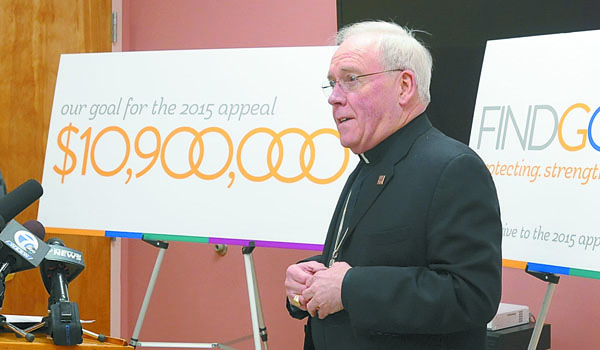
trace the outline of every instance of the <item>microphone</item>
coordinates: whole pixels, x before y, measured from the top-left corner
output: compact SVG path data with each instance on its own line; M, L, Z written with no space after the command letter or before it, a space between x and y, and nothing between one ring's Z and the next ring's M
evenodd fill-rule
M43 240L45 236L45 229L44 227L39 221L35 220L29 220L23 224L23 227L31 233L35 235L39 240L43 241ZM32 240L31 242L35 247L35 245ZM27 240L31 240L29 236ZM12 261L14 265L14 260L13 262L11 258L11 263Z
M0 230L4 229L8 222L12 220L12 219L42 196L43 190L42 186L35 179L30 179L12 191L0 198Z
M5 286L5 279L8 274L30 269L37 267L43 260L50 248L38 237L38 233L34 234L12 219L0 233L0 307L2 306L4 298ZM35 226L35 224L27 224L30 225ZM38 231L39 227L34 229Z
M37 267L45 257L50 248L38 237L39 231L34 234L14 220L11 220L0 233L0 276L4 277L8 274L30 269ZM32 227L35 231L39 230L39 228ZM29 224L27 225L35 226L35 224Z
M49 305L54 304L60 301L69 301L68 290L67 291L68 284L80 274L85 268L82 253L74 249L65 247L64 242L58 238L50 238L45 243L49 246L49 250L46 255L40 266L41 277L45 287L50 296Z
M81 325L78 306L76 303L69 301L68 289L68 284L80 274L85 269L82 253L74 249L65 247L63 241L57 238L49 238L46 243L50 247L40 266L41 277L45 287L49 294L48 305L49 315L47 319L48 329L48 334L52 336L55 345L73 345L82 343L83 330Z
M30 220L22 224L27 230L35 235L41 240L43 240L45 236L45 228L39 221L35 220Z

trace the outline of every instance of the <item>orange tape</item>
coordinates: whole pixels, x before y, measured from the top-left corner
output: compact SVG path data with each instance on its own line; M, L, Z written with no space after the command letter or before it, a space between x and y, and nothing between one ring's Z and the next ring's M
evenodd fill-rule
M103 230L91 230L79 229L57 228L51 227L47 227L45 228L46 234L61 234L78 235L95 236L99 236L104 237L105 235L105 231Z
M502 262L503 267L517 268L518 269L525 270L526 266L527 266L527 262L512 260L507 259L503 259Z

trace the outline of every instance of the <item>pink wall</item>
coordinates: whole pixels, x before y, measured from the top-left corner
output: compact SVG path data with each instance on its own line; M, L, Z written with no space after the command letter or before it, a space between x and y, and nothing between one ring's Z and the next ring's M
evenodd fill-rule
M255 47L325 45L336 32L336 9L335 0L313 0L293 1L261 0L246 1L232 0L225 1L213 0L180 0L168 1L154 0L140 1L122 0L129 9L129 23L124 29L128 33L124 39L124 51L136 50L186 49L209 48Z
M600 280L568 276L561 276L554 292L546 321L551 324L553 350L600 350L600 334L598 330L600 326L600 303L596 301L600 287ZM503 273L503 291L502 302L524 305L528 305L531 311L537 317L541 308L547 286L547 284L521 270L504 268Z
M244 1L236 0L178 0L172 1L156 0L134 1L123 0L123 51L177 49L327 45L336 30L336 15L335 0L307 0L297 1L263 0ZM240 246L230 246L226 256L220 257L215 253L212 245L190 243L172 242L166 254L140 337L144 341L201 342L219 342L223 343L252 334L250 313L243 258ZM262 248L256 248L254 257L264 316L269 336L269 349L302 349L304 322L291 319L284 308L285 294L283 284L286 266L315 252ZM156 255L158 250L145 243L133 240L123 240L122 301L123 308L121 337L131 338ZM239 349L254 349L252 338L231 345Z
M176 0L172 1L154 0L137 1L123 0L123 51L177 49L326 45L336 29L336 0L309 0L297 1L263 0L246 1L236 0ZM145 341L200 342L226 342L251 334L250 315L241 247L229 245L229 253L224 257L216 256L212 245L172 242L167 252L140 338ZM552 350L594 350L600 348L599 316L600 306L595 300L600 286L600 281L562 275L552 301L547 321L552 324ZM255 250L254 256L265 320L269 335L269 347L273 349L301 349L303 323L289 318L283 307L284 295L283 284L285 267L313 252L263 248ZM125 338L131 337L147 284L157 253L156 249L140 241L124 239L123 243L122 302L123 306L121 336ZM503 286L503 302L528 305L537 317L545 292L545 284L520 270L504 269ZM247 339L231 346L241 349L253 349L252 339Z

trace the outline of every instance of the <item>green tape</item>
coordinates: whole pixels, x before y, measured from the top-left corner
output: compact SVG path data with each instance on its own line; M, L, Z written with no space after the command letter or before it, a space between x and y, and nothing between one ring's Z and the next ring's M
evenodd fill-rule
M587 270L577 269L571 268L570 271L570 275L589 278L600 279L600 272Z
M152 234L143 234L143 239L153 240L174 241L192 242L201 243L209 243L209 237L198 237L179 235Z

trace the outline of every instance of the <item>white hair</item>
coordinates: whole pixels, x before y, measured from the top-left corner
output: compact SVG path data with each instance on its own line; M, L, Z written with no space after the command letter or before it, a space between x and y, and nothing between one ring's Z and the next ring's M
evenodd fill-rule
M426 106L430 101L430 94L429 90L431 78L432 66L432 58L429 51L414 35L415 31L407 29L399 25L392 22L376 21L367 21L353 24L346 26L339 30L335 38L337 46L345 40L353 36L367 34L374 34L378 36L379 53L385 70L398 69L405 69L413 71L415 75L419 98Z

